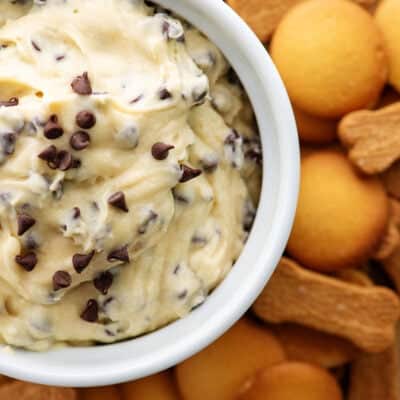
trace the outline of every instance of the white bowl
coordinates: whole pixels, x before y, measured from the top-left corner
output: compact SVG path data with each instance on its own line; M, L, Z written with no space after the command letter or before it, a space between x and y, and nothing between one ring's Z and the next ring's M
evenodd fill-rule
M297 201L299 174L299 149L295 123L288 98L280 78L265 49L245 23L222 0L157 0L160 4L176 12L204 32L223 52L237 72L248 93L254 107L261 134L264 158L263 173L263 189L255 223L247 243L239 259L223 283L212 293L204 304L186 317L150 334L117 344L92 347L68 348L41 353L5 348L0 355L0 373L19 379L50 385L69 386L98 386L118 383L143 377L175 365L204 348L225 332L245 313L262 289L274 270L285 247L293 221Z

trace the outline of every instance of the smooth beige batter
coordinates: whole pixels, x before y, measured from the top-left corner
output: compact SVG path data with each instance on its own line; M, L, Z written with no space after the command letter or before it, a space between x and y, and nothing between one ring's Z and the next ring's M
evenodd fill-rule
M260 185L260 150L250 105L227 63L216 47L195 29L141 0L77 0L19 1L3 0L0 6L0 102L0 306L0 338L6 343L34 350L43 350L61 343L77 344L112 342L153 330L185 315L204 301L208 293L221 282L240 253L250 228ZM94 126L84 129L78 127L77 114L83 111L96 120ZM50 119L62 135L52 139ZM86 71L89 75L82 88L82 76ZM51 146L51 156L41 154ZM72 140L84 146L79 150ZM168 152L165 145L174 146Z

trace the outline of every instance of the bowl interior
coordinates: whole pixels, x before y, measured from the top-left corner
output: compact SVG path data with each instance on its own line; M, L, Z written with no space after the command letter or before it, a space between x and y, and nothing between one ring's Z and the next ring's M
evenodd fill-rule
M237 72L248 93L255 110L261 134L264 158L262 193L256 219L248 241L242 254L224 282L211 294L205 303L188 316L157 331L135 339L111 345L82 348L68 348L42 353L36 353L3 347L0 359L0 373L21 379L44 384L66 386L97 386L117 383L142 377L169 367L192 355L206 346L228 329L248 308L262 289L272 273L285 247L293 220L297 200L299 172L299 153L295 123L287 95L277 72L261 43L239 17L222 1L208 0L158 0L160 4L177 12L201 30L218 45Z

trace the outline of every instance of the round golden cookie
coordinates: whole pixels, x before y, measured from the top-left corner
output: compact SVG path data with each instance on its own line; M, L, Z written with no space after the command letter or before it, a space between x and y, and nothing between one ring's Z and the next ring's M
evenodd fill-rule
M84 388L79 390L79 400L121 400L121 394L116 386L105 386L107 387Z
M304 363L294 362L289 362L271 367L258 374L252 381L248 382L238 398L240 400L342 400L343 397L339 386L333 376L323 369L319 367Z
M375 14L376 21L383 33L389 61L389 82L400 92L400 12L400 2L397 0L383 0L380 4Z
M266 42L270 37L279 22L286 12L293 6L303 0L227 0L227 2L250 26L257 35L261 41Z
M76 390L72 388L59 387L40 385L22 381L14 381L0 386L0 400L11 400L78 400Z
M382 35L370 14L359 6L347 0L309 0L296 6L286 14L274 34L271 47L271 55L285 83L292 102L299 108L309 114L327 118L338 118L351 111L367 107L377 98L385 83L387 76L387 62Z
M298 206L294 224L288 245L288 253L304 266L322 272L336 271L345 268L351 268L359 265L373 253L385 230L388 218L388 200L382 184L378 178L372 177L361 177L341 152L334 150L321 150L313 152L306 157L302 158L301 185Z
M155 375L132 382L121 385L122 396L122 400L136 400L140 399L147 400L181 400L171 371L166 371Z
M269 330L247 319L242 319L229 331L205 350L177 366L176 373L178 384L184 400L231 400L236 397L238 389L243 382L252 376L260 369L284 361L285 357L282 346Z
M311 144L325 144L333 142L337 136L337 128L338 120L332 119L322 118L308 114L296 107L293 107L294 114L296 119L297 127L300 140L304 143Z

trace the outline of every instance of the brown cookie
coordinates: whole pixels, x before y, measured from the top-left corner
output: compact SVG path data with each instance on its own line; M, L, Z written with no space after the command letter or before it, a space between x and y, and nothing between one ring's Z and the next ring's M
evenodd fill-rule
M394 198L390 198L389 205L389 220L387 226L386 231L378 248L373 256L373 258L380 261L388 259L396 250L400 245L400 202Z
M351 373L349 395L348 400L400 400L400 330L398 327L396 340L392 346L382 353L376 354L370 354L364 353L352 364Z
M304 0L227 0L227 2L250 26L258 36L261 41L266 42L270 37L284 15L289 9Z
M395 332L395 326L400 315L400 304L399 299L395 293L387 288L375 286L371 287L363 287L349 283L305 269L293 261L287 258L282 258L278 268L253 307L254 313L264 321L276 323L293 322L348 339L363 350L370 352L379 352L385 350L393 343Z
M400 101L391 105L375 111L364 110L351 113L346 116L339 124L339 137L342 143L349 151L349 157L356 167L366 174L375 174L383 172L389 168L392 164L400 158Z

